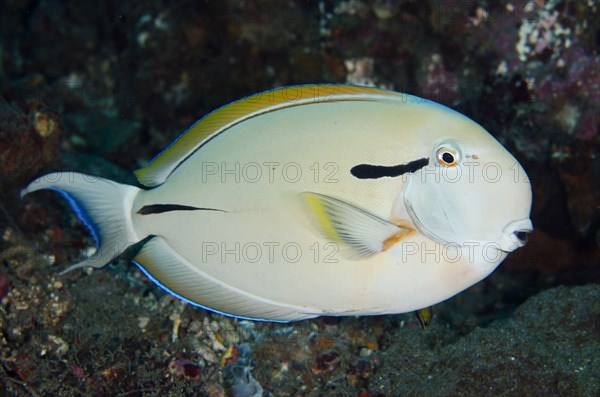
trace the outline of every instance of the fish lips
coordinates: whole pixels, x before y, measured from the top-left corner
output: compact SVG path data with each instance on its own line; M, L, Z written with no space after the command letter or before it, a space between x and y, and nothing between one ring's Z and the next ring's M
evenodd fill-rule
M527 244L528 238L528 234L533 231L533 225L530 219L521 219L509 223L503 230L502 239L501 237L500 246L501 250L507 252L511 252Z

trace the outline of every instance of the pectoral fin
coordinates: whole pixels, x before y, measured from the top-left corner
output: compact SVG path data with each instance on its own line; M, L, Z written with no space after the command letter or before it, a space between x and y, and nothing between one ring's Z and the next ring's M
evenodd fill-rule
M351 204L332 197L310 192L306 192L301 194L310 218L314 226L328 239L341 244L351 250L353 256L364 257L372 255L388 249L409 231Z

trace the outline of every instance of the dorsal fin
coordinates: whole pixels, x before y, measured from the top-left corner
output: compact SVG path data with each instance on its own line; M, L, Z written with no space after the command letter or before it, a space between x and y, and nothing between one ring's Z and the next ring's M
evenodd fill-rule
M330 102L356 100L382 100L394 98L406 101L411 96L377 88L338 84L313 84L283 87L255 94L231 103L215 110L198 121L182 134L168 147L151 161L146 167L135 171L136 176L142 185L152 187L162 184L177 166L211 138L231 127L243 121L261 114L284 108L320 102Z

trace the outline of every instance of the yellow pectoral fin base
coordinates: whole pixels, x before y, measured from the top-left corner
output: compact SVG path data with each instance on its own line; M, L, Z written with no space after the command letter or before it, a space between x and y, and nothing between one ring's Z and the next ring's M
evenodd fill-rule
M364 257L372 255L388 249L409 231L353 205L338 199L328 196L310 192L305 192L301 195L311 222L325 238L341 244L350 249L353 256Z
M324 236L331 240L339 242L343 241L335 227L331 218L328 209L326 205L325 196L311 193L304 193L302 196L304 199L310 214L313 222Z

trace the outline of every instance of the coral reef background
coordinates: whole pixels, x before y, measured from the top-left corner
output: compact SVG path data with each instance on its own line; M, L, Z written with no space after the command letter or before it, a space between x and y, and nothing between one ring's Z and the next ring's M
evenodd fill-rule
M429 0L253 1L248 0L148 2L28 0L0 1L0 320L0 395L19 396L253 396L418 396L541 395L596 396L600 394L600 139L598 132L600 108L600 6L596 0L474 1ZM284 326L230 319L189 306L162 292L124 258L103 269L57 276L62 267L88 254L93 247L92 237L63 200L51 192L19 200L18 191L33 177L52 170L76 170L132 183L132 171L144 165L195 120L215 108L246 95L282 85L317 82L369 84L422 96L453 107L484 126L517 157L529 174L534 194L533 221L536 229L527 246L511 255L491 277L435 308L432 326L424 332L413 314L357 318L322 318Z

